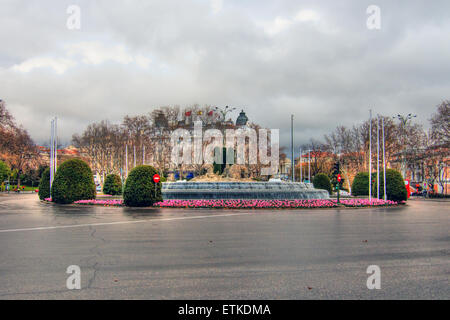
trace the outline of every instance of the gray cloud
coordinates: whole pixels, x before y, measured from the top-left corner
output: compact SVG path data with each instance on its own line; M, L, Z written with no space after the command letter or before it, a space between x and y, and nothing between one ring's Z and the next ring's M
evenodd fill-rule
M448 96L450 64L450 3L446 1L284 1L223 1L221 11L209 1L6 1L0 4L0 39L2 46L0 53L0 98L6 101L13 114L30 132L37 142L48 140L50 118L56 114L60 120L60 135L67 142L74 132L81 132L89 122L105 119L118 122L126 114L147 113L157 106L174 104L189 105L194 103L237 106L246 110L250 120L271 128L281 128L282 143L288 145L290 113L295 114L296 140L299 144L313 137L320 138L338 124L350 125L367 119L369 107L385 115L414 112L424 125L437 104ZM66 7L75 3L81 7L81 30L71 31L66 28ZM381 9L381 30L373 31L366 28L366 7L376 3Z

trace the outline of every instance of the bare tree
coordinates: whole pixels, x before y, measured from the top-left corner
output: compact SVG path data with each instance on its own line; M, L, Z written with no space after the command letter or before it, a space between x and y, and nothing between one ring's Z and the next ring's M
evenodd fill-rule
M434 140L435 144L441 145L441 144L449 146L450 142L450 101L446 100L441 103L437 108L436 114L433 114L430 120L432 128L431 129L432 137Z
M324 143L320 141L315 139L311 139L309 143L302 145L302 150L305 150L307 156L311 158L311 178L315 176L316 174L321 173L327 173L327 174L331 172L332 163L332 158L328 146Z
M39 154L36 146L26 130L22 128L18 128L14 131L13 138L13 143L11 143L9 147L9 151L11 155L10 161L9 161L12 169L16 169L18 174L18 181L17 186L20 187L20 175L29 169L36 167L39 162Z

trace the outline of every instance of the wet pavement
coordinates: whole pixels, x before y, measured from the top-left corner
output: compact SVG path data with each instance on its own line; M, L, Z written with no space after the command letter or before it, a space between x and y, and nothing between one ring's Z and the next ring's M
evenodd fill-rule
M0 194L0 299L390 299L450 299L450 267L449 202L415 200L402 207L392 208L292 210L216 210L172 209L59 206L39 202L36 195ZM368 265L378 265L381 271L381 290L369 290L365 284L369 276L366 272ZM68 290L66 268L71 265L78 265L81 270L81 290Z

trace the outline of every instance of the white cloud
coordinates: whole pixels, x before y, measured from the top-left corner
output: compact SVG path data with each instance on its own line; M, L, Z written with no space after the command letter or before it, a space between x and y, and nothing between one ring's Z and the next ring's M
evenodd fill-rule
M222 10L223 6L223 0L211 0L211 9L214 14L216 14L220 12Z
M128 51L124 45L106 46L99 42L81 42L68 45L65 46L64 57L57 58L43 57L36 57L28 59L18 64L12 66L12 70L18 71L23 73L27 73L38 68L49 68L58 74L63 74L70 68L74 67L81 64L94 65L99 65L106 62L113 62L126 65L134 63L140 68L147 69L151 62L150 58L142 54L138 54L134 55L128 52Z
M291 28L296 24L306 24L312 26L319 31L325 33L334 33L337 28L329 26L326 22L316 11L308 9L298 11L293 17L288 18L280 16L275 17L275 19L269 22L264 24L264 30L268 35L273 36L278 34Z
M411 0L407 6L388 0L379 0L383 11L383 28L378 32L369 32L366 27L366 5L357 0L343 1L329 0L237 1L220 2L189 0L142 1L132 0L117 2L112 6L108 0L78 0L84 16L82 29L75 32L66 29L64 15L67 4L54 0L46 0L31 8L24 2L7 1L0 11L0 43L5 44L0 51L0 98L6 101L10 110L38 142L48 138L48 115L57 115L61 122L61 137L68 142L73 133L82 131L86 124L106 118L118 123L125 114L146 114L155 106L177 104L185 106L195 103L211 103L219 106L230 105L245 109L251 121L269 127L283 129L280 136L287 137L289 132L285 127L291 113L295 114L296 140L299 144L312 137L320 138L337 124L350 125L366 119L368 106L376 106L377 112L387 114L416 112L418 122L426 123L435 105L448 96L450 65L450 26L448 22L449 0L435 0L432 7L428 2Z
M123 45L119 45L108 47L98 42L82 42L78 43L72 44L66 46L66 51L69 57L80 56L83 63L88 64L97 65L103 63L107 61L111 61L116 62L122 64L128 64L134 61L134 57L130 54L127 51Z
M272 36L277 34L290 27L292 23L292 20L280 17L276 17L273 21L267 24L265 28L266 33Z
M151 59L143 55L139 54L140 55L136 55L134 58L135 61L138 66L145 69L148 68L151 62Z
M58 74L62 74L68 69L76 65L76 62L72 60L64 58L37 57L26 60L19 64L13 65L12 69L23 73L27 73L35 69L40 68L49 68Z
M296 15L294 18L294 20L301 22L317 22L321 19L320 18L317 12L312 10L307 9L305 10L300 10Z

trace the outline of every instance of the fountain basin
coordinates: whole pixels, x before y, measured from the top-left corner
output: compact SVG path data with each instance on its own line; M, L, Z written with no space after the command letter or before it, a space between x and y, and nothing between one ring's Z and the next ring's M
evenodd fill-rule
M198 200L203 199L276 199L281 200L304 199L329 199L329 193L325 190L315 189L312 185L298 182L276 182L270 181L268 182L166 182L162 184L162 195L164 200L175 199L187 200L192 199Z

